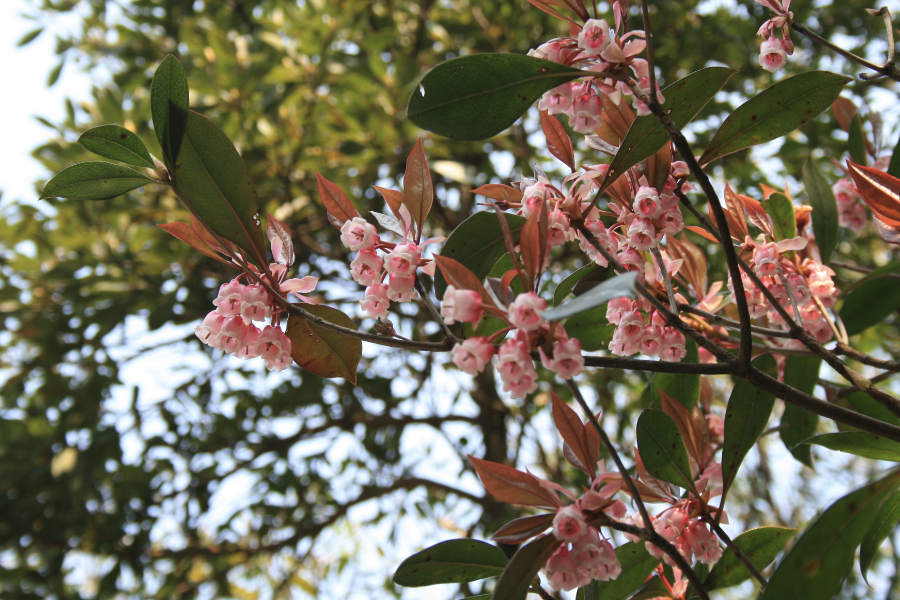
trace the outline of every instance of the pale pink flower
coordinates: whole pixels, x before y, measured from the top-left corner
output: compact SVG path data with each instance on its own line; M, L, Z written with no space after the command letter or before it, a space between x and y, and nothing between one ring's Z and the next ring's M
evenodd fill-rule
M644 327L643 334L640 339L640 346L639 346L641 354L650 357L656 357L658 354L661 346L660 339L662 328L657 325L649 324Z
M203 322L195 327L195 334L202 342L215 348L217 348L216 341L225 322L226 318L217 311L212 311L204 318Z
M533 369L533 362L528 352L528 348L526 344L516 339L510 339L503 343L497 351L497 369L503 381L512 380L516 380L526 373L528 369Z
M593 133L602 123L602 102L600 97L591 85L588 84L574 97L571 109L569 123L576 132L584 134Z
M291 343L289 339L280 328L268 324L259 335L258 343L258 348L259 356L266 361L271 361L280 359L283 353L290 353L291 347Z
M284 352L276 358L271 360L266 360L266 368L270 371L282 371L290 366L294 362L289 351L288 352Z
M508 317L511 324L518 329L525 331L533 331L537 329L544 323L544 319L538 313L546 308L546 301L533 292L526 292L518 295L515 301L508 307Z
M716 563L722 556L723 553L716 537L707 529L706 525L699 522L695 522L688 527L684 533L684 537L690 547L693 554L697 556L698 560L703 563L708 565Z
M241 317L229 317L224 322L218 335L216 342L217 347L228 353L234 353L238 351L243 344L243 340L248 331L248 326Z
M356 251L374 248L380 239L374 226L368 223L362 217L356 217L345 222L341 229L341 240L344 245L352 251Z
M365 250L359 252L357 256L350 264L352 278L359 284L365 286L369 286L380 281L383 262L375 250Z
M584 369L584 359L581 353L581 344L577 339L571 338L567 338L561 340L556 343L553 349L553 358L549 359L541 346L539 350L543 366L548 369L557 374L563 379L569 379L581 373Z
M532 367L516 380L503 381L503 390L510 393L511 397L515 399L523 399L529 394L534 392L538 388L537 378L537 374Z
M655 188L643 186L639 188L633 202L633 209L635 214L648 219L654 219L658 217L662 214L662 209L659 197Z
M245 290L242 303L240 309L240 316L244 318L246 322L255 321L263 321L271 316L272 306L271 295L259 285L247 286Z
M607 320L612 324L620 324L622 316L627 312L634 309L634 302L626 297L621 297L610 300L607 307Z
M364 299L360 301L361 308L372 318L383 318L387 317L390 304L388 296L388 286L385 284L374 284L366 288Z
M575 231L570 228L570 221L568 216L561 210L555 210L548 213L548 242L550 246L558 246L575 239Z
M539 110L545 110L551 115L568 113L572 105L572 84L567 82L544 93L539 101L538 106Z
M760 48L759 63L761 67L770 72L776 72L784 67L786 63L788 53L783 39L772 36L763 41Z
M655 227L650 219L642 218L637 218L632 221L627 233L629 246L638 251L644 251L656 246L656 231Z
M685 342L685 338L683 334L673 327L664 327L660 343L661 349L659 356L662 360L669 362L677 362L686 356Z
M421 255L421 247L415 244L399 244L385 257L384 268L389 274L401 277L408 277L415 274Z
M543 182L537 182L523 189L523 195L521 212L524 217L529 218L541 206L545 204L550 195L550 190Z
M451 285L447 285L441 305L441 314L446 325L453 325L456 321L465 322L476 322L480 321L483 315L483 300L479 293L472 290L458 289Z
M483 337L477 336L456 343L451 351L452 360L457 367L468 374L473 376L483 371L487 363L493 355L495 351L494 347Z
M242 341L242 345L234 355L238 358L245 359L251 359L259 356L259 349L258 347L260 335L260 330L254 326L249 326L247 332Z
M588 527L584 535L573 544L573 552L578 571L586 571L590 579L601 581L609 581L617 579L622 570L614 549L608 540L601 540L598 531L592 527Z
M418 299L418 294L415 288L415 276L403 277L399 277L392 275L389 278L387 294L389 299L394 302L407 302Z
M578 36L578 45L582 50L584 55L593 56L597 56L610 45L611 33L609 25L605 20L589 19L585 24Z
M551 588L556 591L561 590L570 591L580 586L576 573L577 569L571 552L568 548L568 544L564 544L554 552L547 562L544 568L545 575Z
M720 440L724 438L724 419L721 415L715 414L706 414L705 418L711 439Z
M553 521L553 534L558 540L562 540L568 542L574 542L585 533L586 527L583 514L577 507L573 505L558 508Z
M245 286L235 280L226 283L221 286L217 298L212 301L216 308L216 312L225 317L232 317L240 315Z
M777 267L776 262L778 259L779 252L776 244L771 242L766 242L760 245L754 246L752 258L755 273L760 277L772 277L777 275Z

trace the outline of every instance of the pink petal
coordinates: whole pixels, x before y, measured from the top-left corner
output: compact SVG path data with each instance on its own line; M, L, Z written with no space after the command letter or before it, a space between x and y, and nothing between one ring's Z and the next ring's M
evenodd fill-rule
M281 284L281 291L292 293L306 293L314 290L318 282L318 277L307 276L300 279L295 278L287 280Z

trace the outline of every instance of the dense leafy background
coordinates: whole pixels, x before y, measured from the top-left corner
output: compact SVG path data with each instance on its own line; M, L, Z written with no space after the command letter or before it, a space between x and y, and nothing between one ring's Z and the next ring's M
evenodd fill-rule
M458 458L468 452L494 461L526 464L562 481L580 482L559 460L558 441L547 433L546 393L518 406L499 396L491 374L457 384L442 374L443 356L411 357L391 349L366 350L357 388L290 370L286 377L262 376L255 364L232 362L202 349L191 332L227 275L220 264L198 255L154 225L186 218L184 210L161 188L149 186L108 202L22 201L7 207L0 221L0 310L4 318L0 404L0 591L4 598L132 597L329 597L346 575L365 570L371 558L354 553L375 531L385 552L402 541L413 517L435 541L468 533L486 537L513 514L486 497ZM35 0L30 14L47 23L79 6L82 28L57 40L60 63L73 61L109 76L87 101L75 103L34 153L51 174L91 156L74 141L81 132L104 123L125 124L153 148L148 91L153 68L169 52L178 56L189 74L192 108L217 122L237 145L254 178L262 205L293 229L301 272L329 281L318 288L330 302L352 311L361 289L348 282L343 250L317 201L315 171L344 187L360 210L384 210L370 184L398 187L407 154L422 133L403 118L407 98L424 71L463 52L523 52L567 29L523 1L477 2L468 0L360 2L348 0L109 1ZM756 64L757 32L766 11L749 0L729 2L653 2L658 62L666 84L713 63L740 69L690 130L701 149L727 111L774 80ZM472 187L530 171L542 138L535 114L486 143L463 143L425 136L439 197L429 222L434 234L447 234L475 208ZM753 155L747 150L728 156L713 170L740 191L758 196L757 183L783 187L786 176L798 180L810 146L836 159L846 153L846 137L827 116ZM795 525L812 514L803 496L778 495L766 449L777 440L765 437L732 492L732 517L748 525ZM799 19L866 52L865 36L884 37L880 22L865 15L861 0L846 0L813 10L807 2L792 7ZM600 371L593 378L599 406L618 409L606 422L630 448L644 376ZM155 351L179 358L176 373L147 373L163 386L121 386L130 358ZM798 38L798 59L789 67L855 71ZM379 563L353 594L377 598L401 593L388 580L390 564ZM869 232L843 232L836 256L872 261ZM395 314L395 325L410 337L428 338L427 316L412 305ZM890 322L864 334L860 348L897 350L897 329ZM216 489L236 483L244 501L228 512L217 511ZM873 466L856 458L857 478L840 477L848 486L872 473ZM434 447L447 459L430 471L419 468ZM850 92L875 96L876 84L851 83ZM819 481L847 472L843 465L820 468ZM559 274L576 265L562 254L552 268ZM713 255L710 280L725 274ZM877 61L883 42L868 44ZM802 469L800 482L817 477Z

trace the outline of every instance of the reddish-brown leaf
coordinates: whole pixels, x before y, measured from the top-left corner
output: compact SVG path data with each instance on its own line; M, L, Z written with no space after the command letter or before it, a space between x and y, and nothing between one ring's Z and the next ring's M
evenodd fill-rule
M849 132L852 120L857 112L857 108L851 100L840 95L832 105L832 110L839 125L845 132Z
M707 278L708 264L704 253L687 239L683 233L681 241L671 235L667 239L667 248L674 259L683 259L683 265L680 271L691 285L698 299L702 299L706 294L708 282Z
M563 125L554 117L549 115L547 111L540 111L541 119L541 126L547 142L547 147L551 154L569 167L571 171L575 172L575 162L574 149L570 138Z
M692 413L682 404L670 396L663 389L658 389L660 400L661 408L675 423L684 441L688 451L693 457L698 466L702 463L702 455L705 449L700 446L697 433L694 429L694 421Z
M741 202L746 210L749 221L766 234L772 238L774 234L772 221L759 202L753 198L746 195L734 194Z
M542 269L547 248L547 212L544 205L539 205L526 222L522 229L520 236L520 250L524 269L528 278L527 290L531 291L533 285Z
M873 220L876 230L885 241L892 244L900 244L900 228L890 227L875 216Z
M634 448L635 464L635 470L638 477L653 493L658 495L663 498L670 497L674 497L669 484L653 477L646 469L643 463L637 448ZM640 490L642 497L645 492Z
M421 240L423 225L432 207L434 195L433 185L421 138L419 138L407 160L406 168L403 185L406 205L410 212L413 220L417 226L417 242Z
M359 216L357 211L341 188L327 179L317 172L316 174L320 198L327 211L343 224L347 221Z
M556 508L563 505L556 493L549 490L542 486L539 479L533 475L519 471L513 467L476 458L468 455L469 459L489 493L499 500L506 503L545 508Z
M726 215L730 232L732 237L742 243L749 233L744 206L738 196L732 189L727 181L724 194L727 210Z
M267 236L270 241L277 236L282 241L282 257L288 266L292 265L295 259L295 254L291 234L289 228L283 223L277 220L271 213L267 213ZM277 261L279 257L272 257Z
M191 213L191 220L190 224L195 233L212 249L215 251L228 256L229 252L219 242L209 229L202 223L198 217Z
M329 378L336 377L343 378L355 385L357 378L357 369L362 353L362 341L337 333L298 316L290 316L285 334L291 339L291 356L296 363L306 370L316 375ZM352 319L342 312L334 308L322 305L310 305L304 304L302 308L313 315L331 323L347 328L357 330L356 325Z
M883 171L870 167L861 166L847 159L847 164L851 175L862 199L874 214L886 225L892 228L900 228L900 179L894 177Z
M569 460L575 467L589 474L592 480L595 476L595 464L600 456L592 456L587 445L584 425L574 410L563 402L555 393L551 392L553 417L557 429L571 452L572 456L576 461Z
M702 227L698 226L686 226L686 230L687 229L697 234L706 239L715 243L719 243L715 236L714 236Z
M178 239L186 243L199 252L205 255L230 265L235 266L230 262L224 259L211 248L187 223L179 222L164 224L160 224L157 226L166 231Z
M520 203L523 197L523 193L510 186L499 184L486 184L472 190L472 193L501 202Z
M434 257L436 263L447 283L458 289L465 289L474 291L481 295L484 303L491 307L495 307L496 305L487 293L481 280L465 266L454 259L436 254Z
M776 193L780 193L779 191L765 184L760 184L760 187L763 193L764 199L768 199L772 195Z
M663 189L668 178L672 159L672 152L670 144L666 145L646 161L646 168L645 173L650 186L659 189Z
M631 125L635 119L635 115L627 102L620 101L618 105L611 101L608 96L604 95L602 100L603 108L602 116L619 138L620 140L624 139ZM622 142L616 142L617 145Z
M400 208L405 202L405 197L403 193L397 190L394 190L373 185L372 187L380 193L394 215L403 222L403 218L400 212Z
M560 19L567 21L572 22L571 18L564 15L557 11L540 0L526 0L531 4L540 10L544 12Z
M490 539L501 543L512 544L519 544L543 532L551 526L555 515L552 513L522 517L514 520L501 527Z
M705 453L709 443L709 428L704 415L699 406L695 405L692 409L691 417L692 417L694 432L697 438L698 447L701 449L701 453Z

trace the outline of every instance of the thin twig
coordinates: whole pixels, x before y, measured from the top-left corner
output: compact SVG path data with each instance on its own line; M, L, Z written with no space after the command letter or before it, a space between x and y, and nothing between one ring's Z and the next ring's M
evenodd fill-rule
M863 364L895 372L900 371L900 361L890 360L882 360L861 352L844 343L838 343L835 349L836 352L847 356Z
M719 538L723 540L728 548L734 553L741 562L761 584L764 588L768 585L768 581L750 560L722 529L718 523L712 522L711 525Z
M664 281L669 298L670 306L671 310L674 314L678 314L678 304L676 300L673 285L665 264L661 253L658 247L653 247L651 251L658 265Z
M448 342L456 343L457 339L445 323L440 313L432 301L429 295L425 289L417 273L415 279L415 287L421 297L424 304L432 316L439 325L445 336Z
M647 0L641 0L643 23L646 45L646 57L648 68L648 75L650 90L649 95L653 102L658 102L656 78L655 77L655 64L652 40L652 34L650 26L648 4Z
M892 61L887 62L884 66L880 66L854 54L840 47L812 31L802 24L795 21L790 21L790 27L799 33L819 43L845 58L877 73L879 75L860 74L860 79L869 80L884 76L896 81L900 81L900 71L894 65Z
M687 304L678 304L681 311L703 317L707 319L732 329L740 329L740 323L719 315L707 312ZM787 331L761 327L757 326L751 326L751 332L771 337L786 338L792 338L791 334Z

